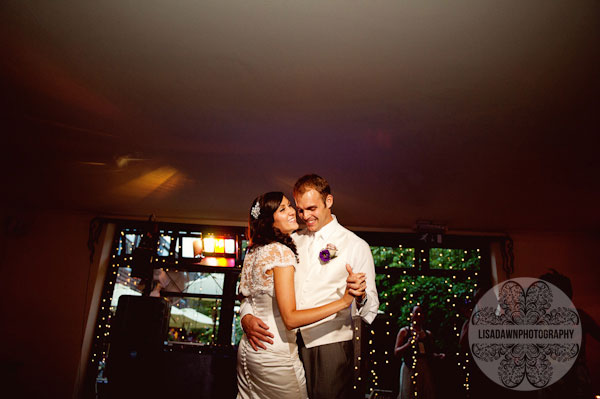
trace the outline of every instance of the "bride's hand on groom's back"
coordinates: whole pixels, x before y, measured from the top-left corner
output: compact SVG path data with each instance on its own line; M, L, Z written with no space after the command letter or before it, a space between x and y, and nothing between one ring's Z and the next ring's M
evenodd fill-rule
M263 342L266 342L273 345L273 340L269 339L275 336L268 331L269 327L259 318L253 315L249 314L242 318L241 323L243 329L247 337L250 344L256 352L258 348L267 349Z

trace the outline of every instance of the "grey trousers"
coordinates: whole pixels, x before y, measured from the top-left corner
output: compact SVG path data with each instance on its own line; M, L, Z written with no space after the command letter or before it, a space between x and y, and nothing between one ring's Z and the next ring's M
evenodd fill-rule
M352 398L356 395L353 386L354 381L353 366L354 358L352 341L347 341L322 345L311 348L306 348L299 333L298 338L299 354L305 369L308 395L310 399L348 399Z

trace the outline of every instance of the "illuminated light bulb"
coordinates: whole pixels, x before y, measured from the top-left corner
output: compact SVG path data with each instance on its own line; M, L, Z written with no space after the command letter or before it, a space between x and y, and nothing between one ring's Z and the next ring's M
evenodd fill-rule
M214 253L215 251L215 239L212 237L206 237L208 238L203 238L203 243L204 251L210 253Z

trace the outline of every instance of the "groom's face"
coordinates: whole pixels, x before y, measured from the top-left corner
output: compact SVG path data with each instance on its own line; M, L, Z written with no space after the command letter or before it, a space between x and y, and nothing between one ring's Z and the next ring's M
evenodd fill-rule
M318 231L329 222L333 220L331 213L331 207L333 204L333 196L329 194L325 200L324 200L320 193L314 189L310 189L302 194L298 194L295 196L295 200L299 217L305 222L308 230L314 232Z

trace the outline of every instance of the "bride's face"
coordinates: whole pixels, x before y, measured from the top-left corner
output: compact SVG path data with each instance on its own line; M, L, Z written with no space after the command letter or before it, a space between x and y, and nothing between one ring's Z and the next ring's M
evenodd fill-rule
M291 206L290 201L284 196L277 210L274 212L273 217L274 221L273 226L279 229L282 233L286 234L290 234L299 228L299 226L296 220L296 213L295 209Z

